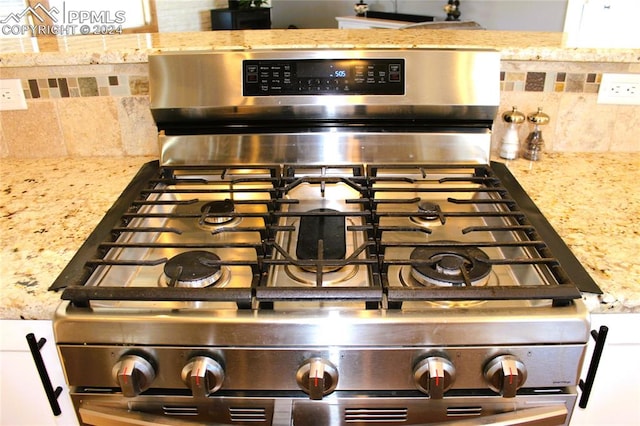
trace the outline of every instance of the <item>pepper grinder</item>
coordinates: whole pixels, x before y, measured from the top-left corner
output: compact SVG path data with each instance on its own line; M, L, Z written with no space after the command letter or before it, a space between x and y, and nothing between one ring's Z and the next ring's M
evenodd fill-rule
M503 121L509 124L507 129L501 141L500 157L510 160L517 159L519 147L519 142L517 126L525 121L525 115L518 111L516 106L512 106L512 111L505 112L502 116Z
M527 136L525 149L523 157L532 161L539 161L541 158L541 153L544 142L540 126L548 124L550 119L548 115L542 112L542 108L539 107L537 112L527 116L528 121L534 124L534 130Z

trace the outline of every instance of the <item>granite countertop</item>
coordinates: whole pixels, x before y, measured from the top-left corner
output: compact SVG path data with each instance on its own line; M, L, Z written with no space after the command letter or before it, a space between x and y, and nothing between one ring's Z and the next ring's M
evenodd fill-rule
M324 48L343 49L366 48L482 48L500 50L503 60L531 60L640 63L640 49L590 48L566 47L566 34L553 32L491 31L412 29L295 29L297 30L222 31L112 35L65 36L38 39L37 45L32 45L29 39L13 38L0 38L0 67L17 67L135 63L146 63L149 54L165 51L190 50L291 49L311 49Z
M0 290L2 297L0 319L51 319L61 295L47 289L142 165L153 157L102 158L4 159L0 160ZM587 303L592 311L613 312L640 312L640 262L635 261L640 249L640 230L634 225L640 216L640 191L637 184L640 167L640 153L550 153L540 162L517 160L507 162L509 168L605 293L602 297L587 297Z

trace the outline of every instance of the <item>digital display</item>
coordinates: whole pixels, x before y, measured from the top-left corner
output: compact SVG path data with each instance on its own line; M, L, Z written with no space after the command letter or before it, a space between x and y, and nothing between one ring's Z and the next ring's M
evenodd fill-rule
M349 74L349 65L353 66L353 61L320 60L307 60L298 62L297 65L296 76L302 78L348 78Z
M385 58L348 59L265 59L243 60L243 96L277 96L290 95L294 96L317 95L345 96L354 95L401 95L405 94L404 73L404 59Z

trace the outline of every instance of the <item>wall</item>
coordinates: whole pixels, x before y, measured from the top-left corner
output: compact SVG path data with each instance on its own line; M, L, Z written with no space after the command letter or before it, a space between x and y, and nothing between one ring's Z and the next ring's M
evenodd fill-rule
M312 28L339 28L335 16L354 16L353 5L358 1L332 0L309 0L305 1L287 0L272 0L271 14L272 24L272 28L276 29L281 28L287 28L291 25L301 29Z
M158 28L159 32L177 32L200 31L207 31L211 29L210 9L227 7L227 0L183 0L179 1L171 0L156 0L156 10L158 21Z
M487 29L498 30L543 31L561 32L563 29L567 0L526 1L520 0L462 0L460 6L461 20L474 20ZM286 28L290 25L295 25L299 28L337 28L336 16L354 16L353 6L358 0L272 0L272 28ZM446 14L443 9L447 0L375 0L366 0L372 10L393 12L396 4L396 12L434 16L438 20L444 20Z
M0 158L30 158L68 156L98 156L159 155L156 143L157 130L149 111L148 88L148 72L146 64L120 64L114 65L58 66L2 69L2 78L20 78L27 97L28 111L0 111ZM640 72L640 65L623 63L518 61L503 61L501 65L501 103L497 119L494 123L493 149L497 150L499 141L506 128L499 115L515 105L525 114L535 112L539 106L551 117L551 122L543 130L547 151L601 152L606 151L640 151L636 130L640 127L640 106L602 105L596 103L600 79L603 72ZM520 136L523 141L532 127L527 123L520 126Z

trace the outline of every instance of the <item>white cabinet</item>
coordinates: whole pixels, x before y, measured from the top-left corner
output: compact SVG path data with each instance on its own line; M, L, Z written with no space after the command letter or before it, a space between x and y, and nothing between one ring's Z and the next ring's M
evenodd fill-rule
M582 409L576 406L571 421L571 426L591 425L595 426L608 425L613 426L640 425L640 314L615 314L592 314L592 329L598 330L601 325L606 325L609 329L599 368L596 375L593 388L586 409ZM581 378L586 379L589 361L593 352L594 342L591 338Z
M65 381L54 341L51 321L36 321L4 320L0 322L0 424L16 426L25 425L31 426L60 425L74 425L78 424ZM57 399L62 413L54 417L26 339L28 333L33 333L37 341L45 337L46 342L40 351L53 388L62 387L62 392Z
M637 29L637 18L640 11L640 2L636 0L568 0L563 31L566 37L564 41L567 47L600 48L621 48L636 49L640 44L640 33Z

